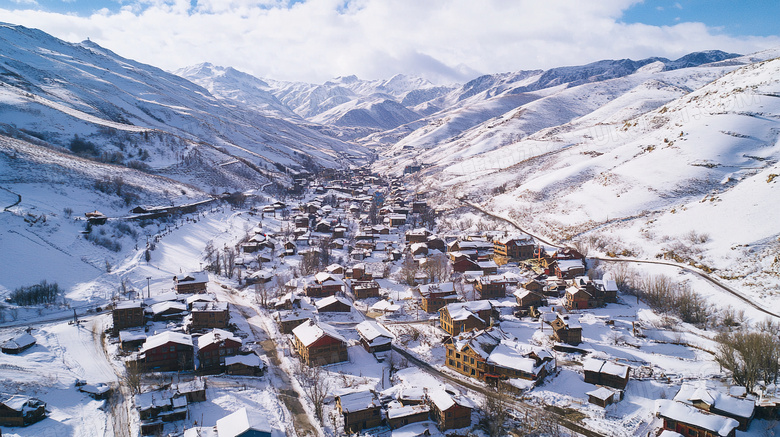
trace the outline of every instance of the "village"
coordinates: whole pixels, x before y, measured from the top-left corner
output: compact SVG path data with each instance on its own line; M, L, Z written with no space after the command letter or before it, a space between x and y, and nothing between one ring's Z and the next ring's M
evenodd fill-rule
M437 210L426 201L428 193L411 191L403 178L386 179L363 168L296 180L298 194L268 203L233 209L249 226L222 247L208 245L197 270L164 277L148 277L146 283L115 297L102 314L101 343L118 376L118 385L76 380L74 390L105 405L115 423L125 424L126 435L238 436L329 435L419 436L424 435L609 435L720 436L757 435L777 420L779 399L773 386L758 395L732 382L712 359L713 342L706 333L690 326L680 329L633 296L622 293L618 278L574 248L549 246L518 230L489 220L483 230L440 229L438 219L453 212ZM4 432L33 428L48 417L46 404L36 397L18 394L1 401L0 422ZM36 344L34 330L20 331L2 344L3 355L24 357ZM214 397L232 399L215 408Z

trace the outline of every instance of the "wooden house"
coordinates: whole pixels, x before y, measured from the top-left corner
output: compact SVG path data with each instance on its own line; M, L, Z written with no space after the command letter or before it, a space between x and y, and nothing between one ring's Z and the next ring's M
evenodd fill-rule
M702 410L723 416L733 418L739 422L738 431L747 431L755 415L756 409L756 404L753 400L731 396L714 389L709 389L703 386L696 385L689 383L683 383L680 389L673 399L676 401L686 403Z
M351 312L352 308L352 304L347 300L341 297L335 296L328 296L317 301L315 305L319 313L330 312Z
M170 331L167 331L148 337L140 349L138 358L143 367L147 371L169 371L192 370L193 366L194 350L192 339L190 335Z
M523 309L528 309L531 307L537 308L541 306L545 306L547 302L546 296L538 292L533 291L526 289L522 288L515 291L514 295L518 306Z
M410 244L415 243L424 243L428 241L428 237L431 236L431 232L424 228L419 228L412 230L405 232L405 241Z
M326 272L318 272L314 277L317 284L321 286L323 295L327 296L335 294L344 291L345 285L342 279L336 276Z
M461 273L469 271L483 271L479 264L475 261L465 256L463 256L453 262L453 271Z
M146 333L143 328L134 328L120 331L118 335L121 349L126 352L137 350L146 341L147 337Z
M344 431L349 434L358 433L363 430L373 428L381 425L383 420L381 412L381 405L373 392L367 390L335 396L337 409L343 417L344 423Z
M440 317L439 318L441 328L451 336L455 336L462 332L484 329L491 324L492 307L489 301L483 301L459 302L449 304L439 310Z
M173 278L174 284L174 288L177 293L196 294L201 293L205 293L209 280L208 273L204 271L199 272L194 272L182 275L174 276Z
M245 355L238 355L225 357L225 367L227 375L244 376L261 376L265 373L266 367L265 362L262 360L255 354L249 354Z
M584 382L594 384L608 386L617 389L624 390L629 379L630 367L625 365L593 358L589 358L583 363L584 377Z
M116 304L112 310L113 330L114 335L117 335L121 330L134 327L143 327L145 322L144 311L141 301L121 301Z
M303 323L292 330L294 338L294 346L302 361L310 366L316 366L346 361L349 359L346 340L330 325L323 323L317 323L310 320Z
M480 293L480 299L500 299L506 297L507 282L503 276L493 275L486 275L477 278L475 289Z
M310 311L300 310L295 310L291 311L279 311L275 314L275 318L279 326L280 332L286 334L290 334L294 328L309 320L313 319L313 315Z
M208 371L220 370L224 365L226 357L236 355L239 351L242 345L242 340L238 337L234 336L231 332L220 329L212 329L211 331L197 338L199 368L197 370Z
M554 332L554 338L558 341L572 345L578 345L582 340L582 327L578 320L577 316L568 314L557 314L556 318L550 322Z
M0 425L10 427L18 427L30 425L46 418L46 404L40 400L21 395L15 395L3 400L0 404Z
M150 317L155 321L181 320L187 313L187 308L186 304L176 301L163 301L152 305L145 310L152 316Z
M189 326L190 332L197 332L208 329L219 328L224 329L228 328L230 319L229 314L229 304L226 302L198 302L192 304L191 315L191 322Z
M216 421L216 428L218 437L271 437L275 434L273 429L266 418L266 415L256 411L251 411L244 407Z
M476 406L471 400L461 395L452 395L443 390L435 390L428 394L428 404L430 408L430 416L437 424L440 431L469 427L471 424L471 415L473 410Z
M394 339L394 335L382 325L380 323L373 320L365 320L357 325L356 329L360 337L361 343L366 350L370 353L381 352L391 350L392 340Z
M605 387L600 387L596 389L588 392L587 391L588 401L589 403L605 408L610 405L620 400L619 398L619 394L615 392L615 391Z
M429 252L428 245L424 242L419 243L412 243L409 247L410 253L414 256L427 256Z
M28 332L22 332L7 340L0 345L0 351L7 354L19 354L35 345L37 340Z
M663 420L663 429L673 431L686 436L709 437L735 437L739 422L735 419L705 412L691 405L671 400L662 399L656 401L656 415Z
M443 283L433 283L421 285L417 288L422 297L421 304L421 308L428 313L435 313L448 304L456 302L458 299L453 282L447 282Z
M386 412L388 425L392 430L409 424L428 420L429 418L430 407L426 405L395 406L393 405L388 408Z
M365 299L372 298L380 296L380 286L376 281L372 280L366 281L352 281L352 290L354 295L356 299Z
M508 261L517 261L529 259L534 257L535 242L533 238L527 235L517 236L519 235L513 235L494 240L493 247L494 259L506 260L502 264Z
M586 269L584 261L580 259L561 260L560 259L555 261L556 262L550 266L554 270L554 274L559 278L564 279L574 279L575 277L585 275Z

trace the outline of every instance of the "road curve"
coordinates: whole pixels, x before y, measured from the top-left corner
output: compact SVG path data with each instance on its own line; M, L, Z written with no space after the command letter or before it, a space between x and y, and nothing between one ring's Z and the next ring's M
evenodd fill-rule
M729 286L721 282L712 276L699 270L683 265L666 261L640 259L632 258L617 258L593 256L590 258L606 262L615 262L632 263L664 265L674 267L696 275L706 280L716 287L732 295L753 308L767 315L780 319L780 314L768 310ZM456 198L461 202L478 211L493 218L507 223L547 245L560 248L563 246L527 231L514 221L510 219L494 214L478 205L461 198Z

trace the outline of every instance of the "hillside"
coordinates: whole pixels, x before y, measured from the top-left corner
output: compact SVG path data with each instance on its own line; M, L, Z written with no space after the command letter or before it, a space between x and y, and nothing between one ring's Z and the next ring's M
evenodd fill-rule
M5 49L0 64L0 109L3 113L2 133L18 137L32 136L56 146L71 147L75 139L90 143L83 154L111 162L145 168L208 189L231 189L262 184L281 177L286 168L297 170L319 166L330 167L339 166L351 157L359 158L363 153L357 148L286 119L268 116L240 105L215 98L204 88L154 67L123 58L88 41L78 44L65 43L40 31L7 24L0 26L0 42ZM188 171L181 171L194 163L199 167Z
M715 272L768 306L778 302L780 263L775 255L780 247L778 195L780 111L780 60L774 59L743 66L687 94L682 85L708 80L707 69L699 67L696 79L685 70L660 73L665 81L644 80L627 92L583 116L561 126L549 127L512 144L454 162L443 158L423 178L423 185L447 188L448 197L464 195L494 211L517 220L535 232L562 241L576 242L593 254L620 254L642 258L672 258ZM470 139L470 147L478 147L488 140ZM680 96L666 103L662 96ZM714 66L712 76L723 66Z

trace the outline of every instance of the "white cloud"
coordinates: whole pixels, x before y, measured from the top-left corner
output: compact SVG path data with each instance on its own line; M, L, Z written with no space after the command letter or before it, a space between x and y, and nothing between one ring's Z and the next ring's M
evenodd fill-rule
M201 0L193 7L188 0L140 0L129 2L118 12L103 10L84 17L30 10L0 11L4 21L38 28L69 41L91 40L123 56L170 70L205 61L238 68L261 77L318 82L340 75L356 74L363 78L385 78L397 73L419 74L435 80L464 81L478 74L580 64L608 58L678 57L695 50L714 49L745 53L780 45L780 37L729 37L698 23L679 23L673 26L652 26L619 22L622 14L635 0L604 0L597 2L573 2L562 0L393 0L311 0L289 6L287 0Z

